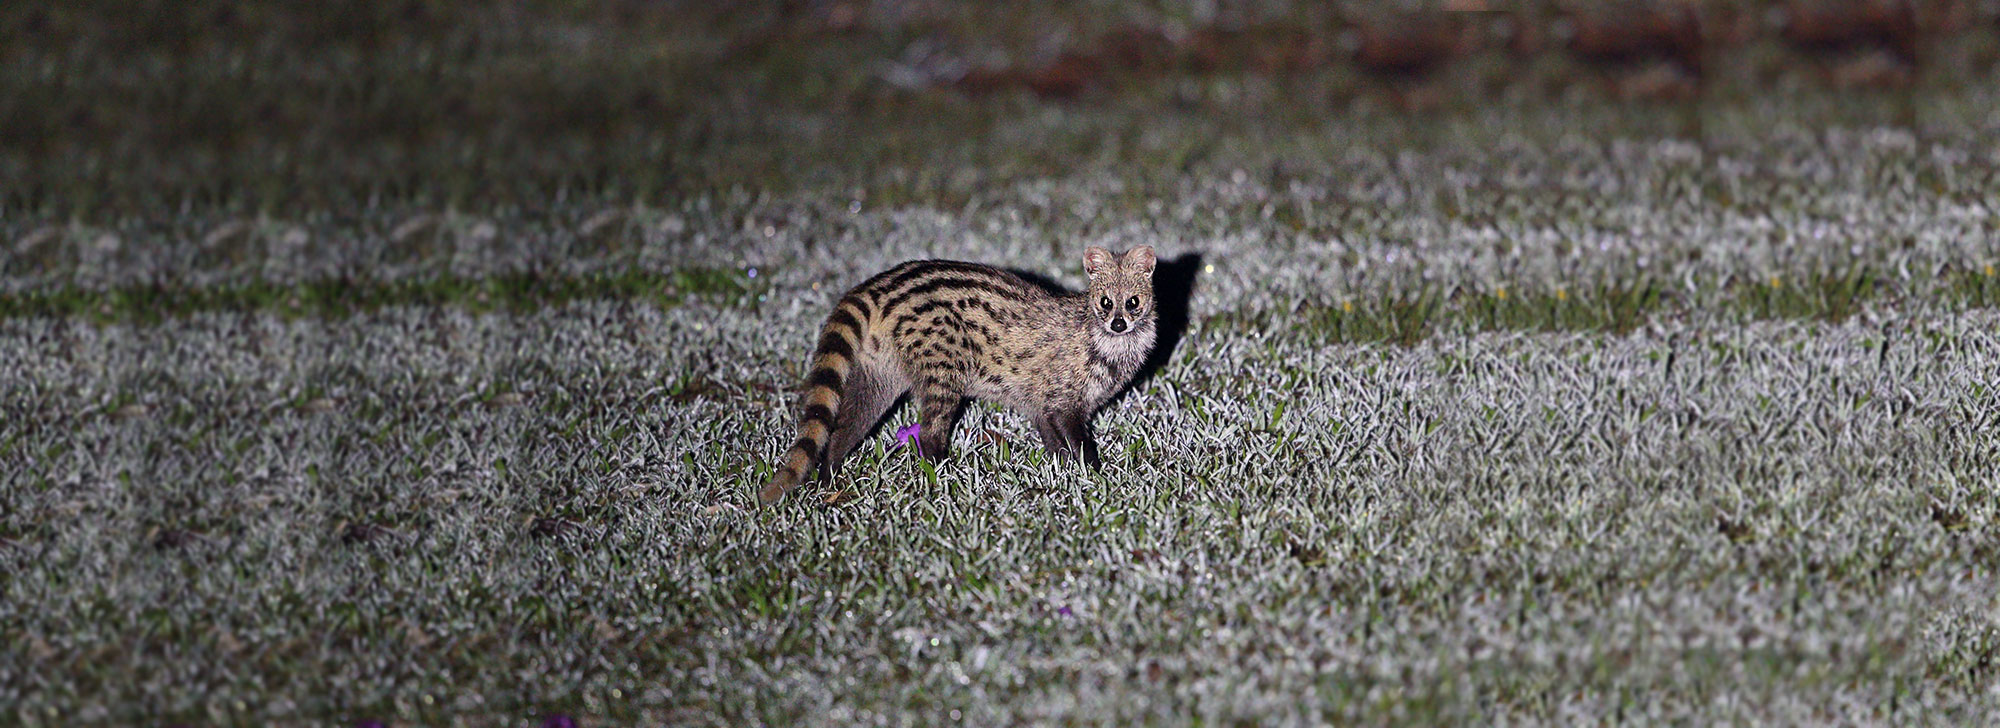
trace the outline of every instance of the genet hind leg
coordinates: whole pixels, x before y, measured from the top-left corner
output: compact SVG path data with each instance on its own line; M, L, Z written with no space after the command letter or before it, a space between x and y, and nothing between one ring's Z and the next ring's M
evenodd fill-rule
M921 430L918 440L920 454L928 460L935 462L949 456L952 433L963 411L965 398L962 392L935 380L918 384L912 391L920 411Z
M819 471L822 481L830 481L847 457L876 426L907 390L907 386L898 378L884 375L864 366L857 366L850 375L847 393L843 397L836 416L832 434Z

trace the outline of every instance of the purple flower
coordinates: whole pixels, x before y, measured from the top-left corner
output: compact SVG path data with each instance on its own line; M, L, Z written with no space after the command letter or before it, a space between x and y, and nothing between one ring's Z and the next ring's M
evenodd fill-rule
M900 446L908 446L915 450L919 456L923 455L919 439L921 431L921 423L912 423L895 431L894 436Z
M541 724L542 728L577 728L578 724L574 719L566 715L557 714L547 716Z
M1066 605L1061 607L1057 610L1057 614L1064 617L1073 617L1073 613L1072 608Z

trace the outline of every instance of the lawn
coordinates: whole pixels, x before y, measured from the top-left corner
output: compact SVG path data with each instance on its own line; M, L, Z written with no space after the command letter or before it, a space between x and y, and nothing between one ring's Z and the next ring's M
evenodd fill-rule
M567 714L587 725L647 724L1982 723L1994 715L2000 606L2000 218L1991 40L1943 41L1904 87L1833 88L1781 42L1752 42L1690 99L1636 101L1602 90L1590 68L1548 52L1511 86L1488 88L1499 54L1475 54L1413 92L1346 66L1113 72L1075 96L910 85L951 55L1037 57L1033 15L1008 16L960 52L975 18L911 11L858 34L742 9L687 16L593 4L472 9L392 3L329 30L292 16L195 3L150 7L151 35L74 10L0 10L0 86L0 130L35 141L0 152L0 644L0 722L28 725L521 724ZM1012 266L1081 288L1083 249L1152 244L1187 286L1163 365L1096 418L1103 469L1047 460L1024 418L979 404L960 427L955 458L933 469L892 442L898 412L832 485L809 483L772 509L753 497L793 434L792 401L817 329L840 290L900 261L935 256ZM1130 17L1189 23L1174 6L1079 11L1071 41Z

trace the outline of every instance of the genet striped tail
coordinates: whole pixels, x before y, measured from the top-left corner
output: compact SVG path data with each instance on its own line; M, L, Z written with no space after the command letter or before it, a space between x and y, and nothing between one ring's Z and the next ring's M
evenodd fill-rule
M771 505L803 482L824 458L844 392L844 385L854 365L856 350L861 340L862 326L854 311L866 311L865 306L844 297L823 327L800 400L800 417L797 436L773 477L761 490L759 498L762 504Z

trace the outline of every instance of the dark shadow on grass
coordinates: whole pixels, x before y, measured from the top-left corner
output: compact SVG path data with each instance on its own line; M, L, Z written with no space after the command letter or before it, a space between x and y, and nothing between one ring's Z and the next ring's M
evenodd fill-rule
M1189 251L1170 261L1163 261L1155 267L1153 283L1158 319L1155 345L1149 356L1125 391L1129 391L1149 381L1171 361L1190 324L1190 307L1198 276L1203 267L1204 253Z

